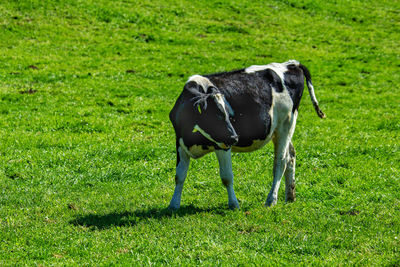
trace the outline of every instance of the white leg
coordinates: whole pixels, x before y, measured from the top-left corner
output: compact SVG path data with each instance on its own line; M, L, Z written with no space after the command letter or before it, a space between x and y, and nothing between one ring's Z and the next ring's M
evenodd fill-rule
M232 169L231 154L231 150L229 149L228 151L220 150L216 150L215 152L217 156L219 163L220 175L222 182L226 188L227 189L228 197L228 205L230 209L234 209L239 208L239 204L234 192L233 185L233 174Z
M273 182L271 190L268 195L265 205L268 206L275 205L277 202L279 186L280 186L281 179L286 170L287 164L289 165L288 174L292 172L293 173L292 177L294 182L294 160L292 165L288 162L291 160L289 144L290 144L295 128L297 117L297 110L284 121L282 123L276 130L273 137L274 147L274 157L273 178ZM294 153L294 148L292 145L293 151Z
M176 168L175 183L176 184L174 193L169 206L169 209L176 210L180 208L181 198L183 187L184 182L186 178L187 174L188 166L189 168L190 159L189 155L180 147L177 148L178 158L178 163Z
M285 187L286 202L291 202L295 201L296 196L295 191L295 167L296 155L294 147L292 143L293 142L290 142L288 148L288 152L289 160L288 160L286 169L285 174L285 181L286 189Z
M273 139L274 143L274 155L273 178L273 182L272 187L268 195L265 205L268 206L276 205L278 196L278 192L280 185L281 179L284 173L286 168L286 164L288 160L287 153L287 149L288 143L287 136L281 136Z

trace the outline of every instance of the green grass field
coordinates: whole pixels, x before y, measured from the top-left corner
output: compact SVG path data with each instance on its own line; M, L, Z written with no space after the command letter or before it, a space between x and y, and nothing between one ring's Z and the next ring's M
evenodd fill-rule
M345 0L227 1L98 1L4 0L0 5L0 265L199 265L367 265L400 266L400 1ZM273 147L269 145L254 153L233 155L236 194L241 202L240 210L232 211L227 208L227 195L219 177L216 156L211 154L191 163L182 198L182 208L174 214L166 210L174 189L175 159L175 138L168 114L189 76L242 68L250 65L284 61L296 58L310 69L320 106L327 116L324 120L317 118L307 92L303 96L293 142L297 151L297 202L284 204L284 181L281 186L278 204L270 209L263 206L272 182Z

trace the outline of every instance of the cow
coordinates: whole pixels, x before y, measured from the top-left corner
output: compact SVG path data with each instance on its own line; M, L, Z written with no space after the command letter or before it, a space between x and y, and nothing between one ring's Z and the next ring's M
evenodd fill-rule
M291 140L294 132L300 101L303 93L305 77L309 93L315 110L320 118L325 118L324 114L319 107L315 96L310 73L306 67L294 59L283 63L271 63L267 65L254 65L244 69L207 75L194 75L189 78L169 115L176 134L176 149L177 157L174 193L170 202L169 209L176 210L180 208L182 191L191 158L196 159L215 151L219 164L220 177L228 193L228 205L230 209L240 208L234 191L231 152L250 152L261 148L272 139L274 146L273 182L264 206L271 206L277 203L278 191L282 177L285 176L285 187L286 202L291 202L295 200L295 150Z

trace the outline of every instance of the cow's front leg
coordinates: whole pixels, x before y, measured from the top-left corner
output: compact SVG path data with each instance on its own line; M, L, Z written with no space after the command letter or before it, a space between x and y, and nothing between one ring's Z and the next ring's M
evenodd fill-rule
M186 178L188 169L190 162L190 157L182 148L178 146L177 149L177 153L178 155L175 179L175 184L176 184L173 196L170 203L169 208L169 209L174 210L176 210L180 208L181 198L183 187L184 182Z
M286 196L286 202L291 202L295 201L296 194L295 193L295 167L296 155L294 147L292 143L293 142L290 142L288 148L288 156L289 158L285 172L285 182L286 188L285 192Z
M222 150L215 150L219 163L220 176L223 183L227 190L228 196L228 205L230 209L234 209L239 208L239 204L234 192L233 185L233 175L232 168L231 155L231 151L230 149L226 151Z

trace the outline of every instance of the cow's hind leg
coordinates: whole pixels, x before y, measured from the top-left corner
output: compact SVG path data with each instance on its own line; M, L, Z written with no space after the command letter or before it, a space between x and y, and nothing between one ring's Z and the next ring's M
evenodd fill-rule
M177 163L175 179L175 184L176 184L174 193L169 206L169 209L174 210L176 210L180 208L181 198L183 187L184 182L186 178L188 169L190 162L190 157L181 147L177 146Z
M268 195L265 205L268 206L276 205L278 196L278 192L283 174L284 174L288 160L287 148L288 144L288 137L286 133L281 133L273 138L274 146L274 154L273 177L273 182L272 187Z
M232 168L231 155L231 151L230 149L227 151L221 150L217 150L215 151L219 162L219 167L221 180L225 187L226 187L228 195L228 205L230 209L234 209L239 208L239 204L234 192L233 185L233 175Z
M278 127L275 132L273 137L274 147L274 155L273 178L273 183L265 204L267 206L275 205L277 202L278 192L282 176L285 174L286 182L286 201L290 200L291 194L289 193L293 192L292 196L294 201L294 188L295 154L293 145L291 144L291 140L293 135L296 123L297 115L297 111L296 111L285 120ZM288 190L288 184L292 186L293 184L293 191ZM289 168L286 170L287 166Z
M294 147L292 143L293 142L290 142L288 147L288 151L287 151L289 159L288 160L285 172L285 183L286 187L285 190L286 198L286 202L291 202L295 201L295 196L296 198L295 191L295 167L296 155Z

